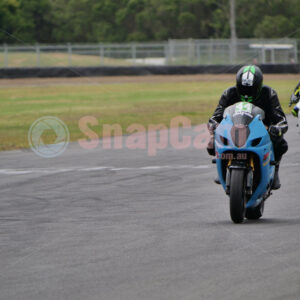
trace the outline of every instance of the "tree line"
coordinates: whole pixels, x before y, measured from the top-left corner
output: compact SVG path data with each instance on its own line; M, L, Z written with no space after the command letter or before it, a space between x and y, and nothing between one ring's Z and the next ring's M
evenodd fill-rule
M81 43L92 42L162 41L169 39L196 38L230 38L230 13L229 0L0 0L0 43L58 43L77 42ZM236 29L238 38L272 38L293 37L300 38L300 0L236 0Z

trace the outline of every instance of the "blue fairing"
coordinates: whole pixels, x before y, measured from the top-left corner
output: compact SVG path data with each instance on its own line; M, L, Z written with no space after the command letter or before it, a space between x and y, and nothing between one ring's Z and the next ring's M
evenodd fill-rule
M257 115L248 126L250 133L243 147L239 148L234 145L231 135L231 130L233 123L228 113L216 130L215 135L215 145L217 156L217 168L220 180L225 191L226 187L225 178L223 178L222 165L222 153L229 151L242 153L243 152L250 152L254 153L259 157L260 165L260 182L250 199L247 203L246 208L250 207L254 207L259 204L268 187L273 180L275 170L274 166L270 165L270 161L274 161L274 157L273 146L268 133L261 119L260 115ZM261 139L257 146L252 146L253 141L257 139ZM220 137L227 138L227 145L224 145Z

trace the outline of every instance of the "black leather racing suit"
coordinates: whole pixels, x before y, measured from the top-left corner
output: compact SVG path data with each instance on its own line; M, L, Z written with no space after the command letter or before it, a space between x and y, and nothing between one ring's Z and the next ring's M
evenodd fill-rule
M281 107L277 94L273 89L269 87L264 85L259 96L253 103L255 105L259 107L265 111L265 118L264 122L266 126L275 125L280 126L283 134L287 132L288 128L288 125L286 117ZM240 101L240 97L238 95L236 87L230 87L229 89L225 90L213 115L210 119L219 123L222 121L225 108L236 103ZM287 152L288 148L288 145L283 136L277 136L275 137L271 135L272 140L274 148L275 160L279 162L283 154Z

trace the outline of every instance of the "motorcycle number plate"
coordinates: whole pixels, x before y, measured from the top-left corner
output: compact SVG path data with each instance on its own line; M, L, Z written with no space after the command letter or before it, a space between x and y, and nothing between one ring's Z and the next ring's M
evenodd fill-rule
M252 104L250 103L245 102L241 102L237 104L235 108L235 113L251 113L252 111Z

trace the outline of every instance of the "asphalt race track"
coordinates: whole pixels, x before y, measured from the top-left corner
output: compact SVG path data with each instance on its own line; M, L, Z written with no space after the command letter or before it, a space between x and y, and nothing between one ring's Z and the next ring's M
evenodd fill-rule
M144 150L105 150L99 147L93 150L84 150L76 143L71 144L65 153L58 158L44 159L29 151L1 152L0 183L1 188L0 211L0 299L59 299L148 300L251 299L300 299L300 137L295 120L289 117L290 127L287 137L290 148L282 162L281 171L282 188L267 200L264 217L260 220L237 225L232 223L229 216L228 200L221 187L213 183L216 172L205 150L188 149L176 150L169 146L150 158Z

